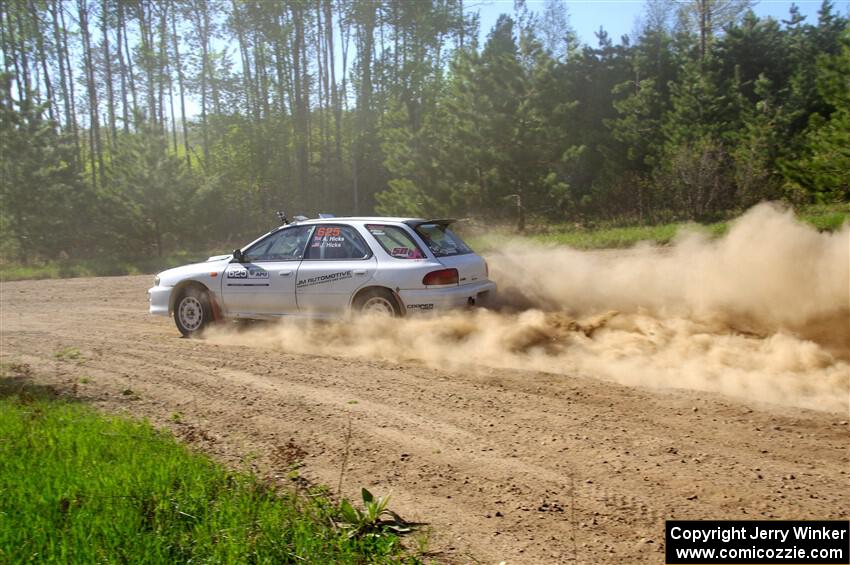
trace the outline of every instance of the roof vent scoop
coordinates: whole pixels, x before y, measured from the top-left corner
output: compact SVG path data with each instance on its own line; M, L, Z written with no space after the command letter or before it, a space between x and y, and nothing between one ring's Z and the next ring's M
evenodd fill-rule
M335 216L334 214L326 213L319 213L318 215L319 219L325 219L334 218Z
M296 222L300 222L308 220L309 219L305 216L301 215L298 215L293 217L293 221Z

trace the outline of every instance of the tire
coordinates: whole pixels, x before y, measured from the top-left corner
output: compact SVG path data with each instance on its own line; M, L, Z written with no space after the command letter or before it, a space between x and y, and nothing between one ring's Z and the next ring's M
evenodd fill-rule
M207 291L191 286L182 291L175 302L174 313L175 324L184 337L197 337L213 319L211 303Z
M394 295L389 290L380 288L373 288L362 292L356 297L353 306L355 311L361 314L369 314L382 315L392 317L400 317L402 313L401 309Z

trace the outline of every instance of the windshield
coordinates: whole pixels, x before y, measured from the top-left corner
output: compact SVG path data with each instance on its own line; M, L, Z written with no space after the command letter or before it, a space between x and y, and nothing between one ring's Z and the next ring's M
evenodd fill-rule
M445 225L434 223L427 223L417 226L415 230L436 257L441 257L473 253L473 251L464 243L462 239L455 234Z

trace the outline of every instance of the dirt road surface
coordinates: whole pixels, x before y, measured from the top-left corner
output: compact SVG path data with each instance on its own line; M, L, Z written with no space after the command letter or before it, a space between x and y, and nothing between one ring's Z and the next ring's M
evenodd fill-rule
M32 369L31 380L61 388L105 410L148 418L191 444L232 465L249 467L281 484L291 483L290 471L301 463L300 476L336 490L346 455L342 495L355 498L362 485L381 495L392 493L391 507L409 520L429 523L431 532L428 548L439 563L663 563L664 519L850 518L850 458L847 415L748 402L709 393L624 387L581 374L567 376L517 370L447 371L412 363L390 363L354 358L289 354L260 347L217 345L208 341L181 339L172 321L147 314L146 292L151 276L2 283L0 357L4 363L25 364Z

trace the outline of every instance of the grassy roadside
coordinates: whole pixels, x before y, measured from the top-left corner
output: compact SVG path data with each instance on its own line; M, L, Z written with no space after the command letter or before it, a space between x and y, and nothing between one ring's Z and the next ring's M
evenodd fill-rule
M627 248L645 240L658 245L664 245L670 243L681 229L688 227L701 230L712 237L720 237L729 230L729 221L720 221L715 223L699 224L682 222L642 226L629 226L603 225L590 228L568 224L556 224L530 229L528 234L521 236L505 231L494 231L485 236L471 236L465 238L475 250L485 251L496 248L504 242L521 237L541 243L563 245L579 249ZM831 205L809 206L797 214L798 219L823 231L834 231L850 220L850 204Z
M231 472L178 444L170 435L153 429L149 424L100 414L88 407L33 387L22 388L18 381L0 376L0 563L41 562L82 563L109 562L158 563L190 562L241 563L416 563L416 558L404 552L397 537L387 531L352 537L331 524L340 518L338 508L318 492L308 497L276 493L252 476Z
M520 236L507 229L492 229L485 236L469 234L463 234L468 243L477 251L486 252L518 237L542 243L564 245L579 249L625 248L644 241L662 245L671 242L679 230L685 227L696 227L703 230L713 237L720 237L728 230L729 221L723 221L709 224L677 223L632 226L604 225L586 227L569 224L553 224L531 227L528 233ZM0 262L0 281L5 281L144 274L152 274L168 268L204 260L209 256L226 253L223 249L196 251L182 251L160 258L154 257L132 260L98 259L50 262L30 265L24 265ZM850 203L841 204L808 206L798 213L798 218L820 230L835 230L850 219Z
M43 262L25 265L14 263L0 263L0 281L31 280L65 278L150 274L169 268L194 262L202 261L213 255L226 253L225 251L186 251L176 252L164 257L153 257L131 260L117 260L113 258L80 259L72 260Z

